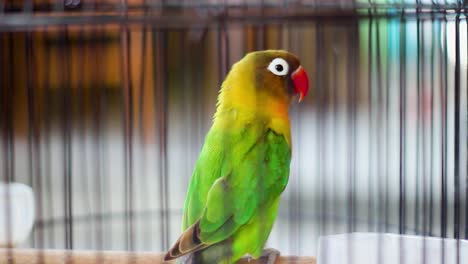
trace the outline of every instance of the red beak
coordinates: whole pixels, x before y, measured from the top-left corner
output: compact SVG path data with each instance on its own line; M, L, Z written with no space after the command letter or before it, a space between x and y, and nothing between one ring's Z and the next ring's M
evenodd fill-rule
M299 101L300 103L307 94L309 89L309 81L308 76L303 67L299 66L291 75L292 80L294 84L294 89L296 94L299 94Z

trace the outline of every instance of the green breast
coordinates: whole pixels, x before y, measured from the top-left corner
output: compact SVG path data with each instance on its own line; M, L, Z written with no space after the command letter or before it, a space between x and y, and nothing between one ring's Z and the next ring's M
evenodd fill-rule
M206 206L208 192L218 178L225 177L229 183L229 190L236 199L230 202L234 203L236 207L247 207L245 212L240 212L235 216L243 223L252 214L248 212L254 210L262 204L276 198L284 190L288 181L291 152L290 148L283 135L277 134L266 126L264 122L257 122L244 125L242 129L216 129L212 128L208 134L193 173L184 207L183 230L197 221L201 216Z

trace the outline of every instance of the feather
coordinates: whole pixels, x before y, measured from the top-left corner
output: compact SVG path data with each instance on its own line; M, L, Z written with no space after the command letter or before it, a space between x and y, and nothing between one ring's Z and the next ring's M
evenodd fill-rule
M207 247L208 245L202 243L199 237L200 233L199 222L197 222L189 228L183 232L179 238L171 248L165 255L164 260L169 260L177 258Z

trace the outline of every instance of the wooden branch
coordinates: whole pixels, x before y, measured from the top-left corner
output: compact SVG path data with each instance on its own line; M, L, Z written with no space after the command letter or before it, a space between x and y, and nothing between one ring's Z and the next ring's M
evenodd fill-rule
M8 264L12 263L17 264L31 264L35 263L46 264L62 264L66 263L81 264L92 264L96 263L103 264L125 264L129 263L134 264L168 264L175 263L175 261L165 262L163 260L164 253L140 252L110 251L104 251L52 250L48 249L44 250L30 249L13 249L9 250L5 249L0 249L0 264ZM283 264L287 263L292 264L316 264L316 261L314 257L309 257L281 256L279 260L276 264ZM237 264L254 264L257 262L253 260L242 259Z

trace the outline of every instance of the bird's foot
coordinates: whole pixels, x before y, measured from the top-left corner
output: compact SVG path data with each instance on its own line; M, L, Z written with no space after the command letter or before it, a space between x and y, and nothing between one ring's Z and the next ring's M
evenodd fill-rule
M259 258L256 263L263 264L275 264L279 258L280 254L281 253L277 250L272 248L267 248L269 249L264 249L261 256Z

